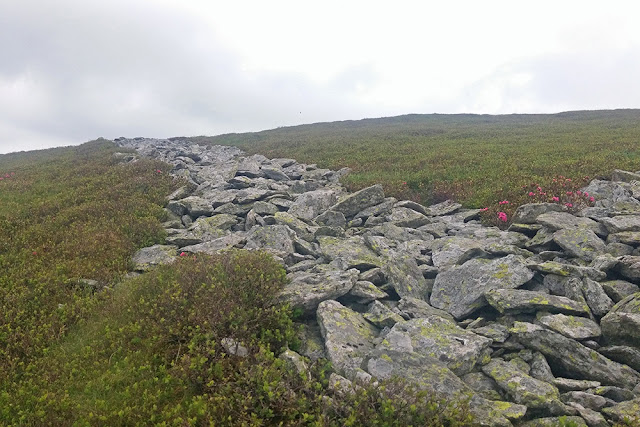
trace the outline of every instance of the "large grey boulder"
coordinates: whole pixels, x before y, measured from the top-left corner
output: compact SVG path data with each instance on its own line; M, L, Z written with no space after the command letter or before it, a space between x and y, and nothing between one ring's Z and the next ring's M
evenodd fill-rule
M606 248L604 243L591 229L577 228L565 228L555 232L553 236L554 241L571 256L579 258L587 261L591 261L599 255L603 254Z
M640 396L638 398L619 403L613 406L605 408L602 411L604 415L615 421L625 423L622 425L639 425L640 421Z
M317 310L317 319L323 337L325 341L326 353L334 369L340 374L352 379L361 369L366 356L374 347L374 340L378 334L378 330L370 323L364 319L362 315L344 306L336 301L328 300L320 303Z
M139 271L148 271L158 265L170 263L176 260L177 252L177 247L170 245L154 245L154 246L143 248L137 251L134 255L132 259L134 266L134 270Z
M450 399L459 399L471 396L470 406L474 421L479 426L507 427L512 426L506 415L516 418L523 416L526 409L520 405L504 402L492 402L473 394L472 390L458 377L443 364L436 359L426 355L413 352L399 351L380 348L370 353L367 362L367 371L376 378L384 380L396 377L405 379L419 388L430 392L441 398Z
M572 228L579 228L588 229L600 235L606 235L607 233L605 227L601 224L589 218L575 216L567 212L548 212L538 216L536 220L538 223L552 230L556 230Z
M309 315L313 314L318 306L322 301L336 299L348 293L353 287L357 280L358 274L357 270L349 270L345 271L335 270L328 270L323 272L303 271L287 274L289 282L283 289L280 294L280 301L288 302L293 310L297 309L302 310L304 314Z
M538 216L550 212L559 212L563 211L563 207L561 205L553 203L533 203L529 204L526 204L519 206L511 219L512 223L523 224L535 224Z
M434 240L431 244L432 252L432 258L434 266L439 267L444 267L462 264L470 259L486 255L482 245L476 240L455 236L457 237L447 237Z
M428 217L421 213L407 207L394 207L391 212L386 218L393 224L400 227L417 228L424 225L431 223L431 221Z
M512 335L523 345L528 348L539 351L545 355L555 373L560 373L571 378L601 381L602 384L615 385L631 389L640 381L640 374L627 366L613 361L603 356L596 351L585 346L574 340L540 326L524 322L516 322L511 330Z
M614 304L613 302L606 293L600 283L585 277L582 282L582 292L585 300L593 314L599 318L605 315L610 311Z
M494 289L513 289L521 286L532 278L534 273L526 267L524 260L520 255L509 255L505 257L492 260L482 259L473 259L459 266L455 266L449 270L439 273L436 277L430 300L431 305L449 312L457 319L464 318L480 308L487 305L484 295L487 291Z
M624 277L633 280L631 281L640 279L640 256L633 256L624 256L620 257L616 270Z
M541 310L553 313L560 313L581 315L585 316L589 314L588 310L579 303L569 298L547 294L540 292L516 289L491 289L484 293L487 302L501 313L513 314L528 313L533 313Z
M603 336L609 343L616 344L626 345L640 348L640 293L635 293L625 298L616 304L607 315L601 319L601 324Z
M376 267L381 267L383 264L382 260L366 245L364 238L360 236L356 236L346 239L328 236L318 236L317 238L320 248L320 253L328 259L332 260L340 258L351 268L368 269Z
M628 296L637 292L640 292L640 288L638 285L622 280L612 280L610 281L602 282L601 285L604 290L614 303L616 303Z
M398 304L398 309L410 317L415 318L427 317L432 315L436 315L444 318L445 319L453 321L455 319L448 312L431 306L427 302L422 299L410 297L403 297Z
M602 332L600 326L594 321L588 318L573 316L562 314L553 314L546 312L537 312L536 323L537 323L555 331L569 338L577 340L582 340L599 338Z
M490 362L482 367L482 371L493 379L514 402L522 404L532 409L544 409L547 415L562 415L566 413L563 405L559 398L559 392L557 388L550 384L531 377L517 368L512 364L499 359L492 359Z
M407 252L390 250L384 259L384 263L382 267L383 272L387 278L388 282L394 289L401 298L415 298L428 301L429 286L418 266L415 258L408 254Z
M247 234L247 239L245 248L250 249L268 249L277 251L283 254L290 254L295 252L294 243L294 234L291 229L284 225L270 225L268 226L252 228Z
M621 216L607 217L600 219L600 222L603 223L609 232L609 233L632 232L636 232L640 231L640 215L619 215Z
M288 211L288 213L297 217L308 220L312 220L319 215L324 212L330 207L336 203L337 199L337 193L333 190L322 189L303 193L298 196Z
M483 362L483 358L488 358L488 350L492 340L461 328L451 321L435 315L422 318L412 319L408 321L396 323L378 347L391 350L413 352L428 355L442 362L458 376L471 372L479 362Z
M196 196L190 196L179 201L185 207L186 211L191 217L195 219L201 216L209 216L213 214L214 209L211 203L207 200L203 198Z
M384 199L384 194L382 186L378 184L361 190L351 194L345 197L329 209L334 211L343 213L347 219L348 218L352 217L363 209L382 203Z

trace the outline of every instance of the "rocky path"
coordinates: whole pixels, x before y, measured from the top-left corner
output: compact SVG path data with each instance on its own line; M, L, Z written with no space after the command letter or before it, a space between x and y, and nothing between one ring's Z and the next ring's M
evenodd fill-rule
M210 253L227 248L266 249L283 262L290 280L281 297L305 315L302 355L312 359L329 358L342 385L398 376L446 396L471 395L472 409L482 426L557 426L562 415L579 425L608 426L640 411L640 174L616 170L611 181L593 181L585 190L596 198L596 205L573 215L554 204L523 205L518 211L508 232L479 223L477 210L465 210L452 200L429 207L385 196L380 185L349 194L338 180L349 171L332 171L286 159L269 159L259 155L247 156L234 147L206 147L179 140L119 139L115 143L174 165L171 174L185 178L189 183L168 197L167 244L141 249L134 258L139 272L173 260L182 253ZM287 357L297 359L299 355L288 351Z

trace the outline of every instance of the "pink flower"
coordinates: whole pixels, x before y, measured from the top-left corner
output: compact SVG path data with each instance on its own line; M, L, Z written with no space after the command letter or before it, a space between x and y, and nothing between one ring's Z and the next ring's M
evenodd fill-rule
M552 196L552 201L557 202L559 201L559 198L555 196L553 198Z
M407 185L407 182L406 181L401 184L406 185Z
M576 195L580 196L582 193L579 189L577 192L576 190Z
M595 199L593 196L589 198L590 203L591 202L594 202L595 200Z
M182 257L188 255L184 252L181 252L179 256L181 256Z
M585 197L589 197L589 193L587 192L585 192L583 193Z
M498 219L503 222L506 222L507 220L507 214L503 212L498 212Z
M159 168L158 170L157 168L156 173L162 173L162 172Z
M33 255L37 255L37 251L33 251L32 254Z
M568 191L567 193L566 191L566 195L572 195L572 192Z
M529 192L528 195L531 196L535 196L535 193L533 192Z
M489 208L487 207L480 209L480 211L484 212L489 210Z
M566 203L565 206L570 208L574 206L570 203Z

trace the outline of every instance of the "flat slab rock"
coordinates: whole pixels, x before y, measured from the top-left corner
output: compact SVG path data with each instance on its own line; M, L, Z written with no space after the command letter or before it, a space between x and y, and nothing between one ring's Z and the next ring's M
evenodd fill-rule
M484 297L485 292L495 289L511 289L519 287L531 279L534 274L525 264L524 258L517 255L509 255L505 257L492 260L482 259L472 259L461 265L440 273L436 277L430 300L431 305L449 312L458 320L471 314L478 309L488 304Z
M592 380L598 381L606 385L613 385L633 389L640 381L640 374L627 366L610 360L596 351L558 333L534 324L523 322L515 322L510 332L521 344L530 349L539 351L544 354L554 368L554 373L561 373L570 378Z
M582 315L586 316L590 313L588 308L569 298L565 297L551 295L541 292L516 289L495 289L486 291L484 295L488 303L498 310L501 313L513 314L528 313L533 313L540 310L555 313L560 313Z
M489 356L488 351L491 340L461 328L451 321L435 315L424 318L413 319L405 322L396 323L378 347L392 350L414 352L427 355L436 359L443 363L458 376L471 372L478 362Z
M596 322L588 318L561 314L554 314L542 312L537 312L536 323L537 323L555 331L569 338L577 340L593 339L601 337L601 328Z
M282 301L289 302L292 309L297 309L302 310L305 315L312 315L322 301L331 300L336 299L348 293L353 287L357 280L358 274L358 270L349 270L345 271L337 270L332 271L318 272L303 271L294 273L287 274L289 282L280 293L279 298Z

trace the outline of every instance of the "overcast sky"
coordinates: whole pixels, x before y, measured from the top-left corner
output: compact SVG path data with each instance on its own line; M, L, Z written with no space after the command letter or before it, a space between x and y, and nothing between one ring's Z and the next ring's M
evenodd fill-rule
M110 139L120 136L170 137L252 131L305 123L378 117L415 113L548 113L584 109L640 108L640 4L635 1L420 1L342 1L84 0L0 0L0 153L80 143L102 136Z

